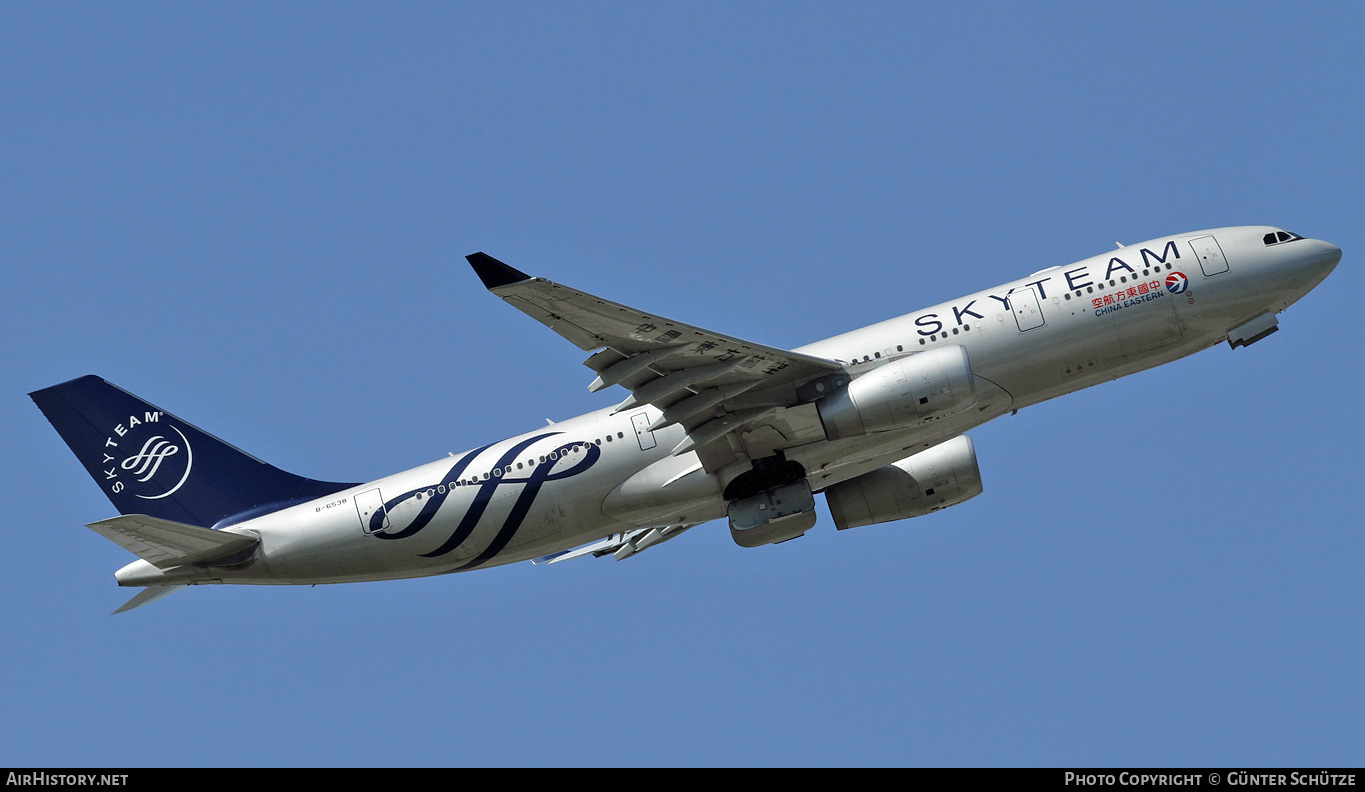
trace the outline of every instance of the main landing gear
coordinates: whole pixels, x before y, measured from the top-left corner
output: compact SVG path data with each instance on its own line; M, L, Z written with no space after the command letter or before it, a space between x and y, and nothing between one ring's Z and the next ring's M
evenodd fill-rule
M803 467L798 463L786 460L779 452L777 456L756 460L753 469L737 477L727 486L725 494L732 538L740 546L750 548L789 540L802 535L816 524L815 501Z

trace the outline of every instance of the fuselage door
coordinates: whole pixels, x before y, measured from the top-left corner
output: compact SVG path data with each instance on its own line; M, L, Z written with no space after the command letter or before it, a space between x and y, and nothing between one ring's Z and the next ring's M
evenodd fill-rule
M1008 299L1019 329L1023 332L1043 326L1045 322L1039 301L1032 285L1008 294Z
M1210 276L1229 271L1229 265L1219 245L1214 237L1210 235L1192 239L1189 243L1200 263L1201 268L1205 276Z
M646 412L640 412L631 416L631 420L641 450L648 450L654 448L657 444L653 432L649 430L650 420Z
M366 533L381 533L389 527L388 517L380 490L376 488L357 494L354 498L362 529Z

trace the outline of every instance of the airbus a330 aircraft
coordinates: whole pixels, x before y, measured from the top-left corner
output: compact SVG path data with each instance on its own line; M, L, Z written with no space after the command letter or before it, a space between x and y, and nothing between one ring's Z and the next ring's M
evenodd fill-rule
M480 252L467 258L487 289L590 354L591 392L621 385L629 394L619 404L368 483L318 482L279 470L93 375L29 394L122 515L88 526L141 558L116 572L119 585L146 588L116 612L127 611L187 585L341 583L445 574L528 560L549 563L589 554L625 558L701 523L727 517L734 542L748 548L795 539L816 524L815 495L823 492L838 530L919 516L969 500L983 490L972 441L963 433L1005 413L1175 360L1225 341L1234 349L1255 343L1277 330L1277 315L1325 279L1342 257L1339 247L1267 226L1202 230L1128 246L790 351L744 341L621 305L521 272Z

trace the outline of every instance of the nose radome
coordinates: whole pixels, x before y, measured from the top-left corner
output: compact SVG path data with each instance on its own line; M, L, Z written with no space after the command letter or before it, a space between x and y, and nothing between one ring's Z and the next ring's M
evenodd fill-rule
M1314 253L1311 264L1314 268L1320 271L1320 277L1325 278L1335 267L1342 258L1342 250L1337 246L1321 240L1314 240L1318 249Z
M1306 283L1309 289L1314 288L1329 276L1341 259L1342 253L1340 248L1328 242L1313 239L1301 242L1307 246L1300 254L1296 264L1292 268L1295 273L1295 279Z

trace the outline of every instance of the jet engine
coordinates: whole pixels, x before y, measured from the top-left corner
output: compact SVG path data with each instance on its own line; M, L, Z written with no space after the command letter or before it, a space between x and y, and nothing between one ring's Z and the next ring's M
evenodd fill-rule
M940 347L886 363L853 379L846 387L816 402L818 412L829 440L836 440L904 427L957 414L977 404L974 378L965 348L959 344Z
M963 435L891 464L828 488L825 493L834 522L839 530L920 516L964 502L981 493L983 487L972 441Z

